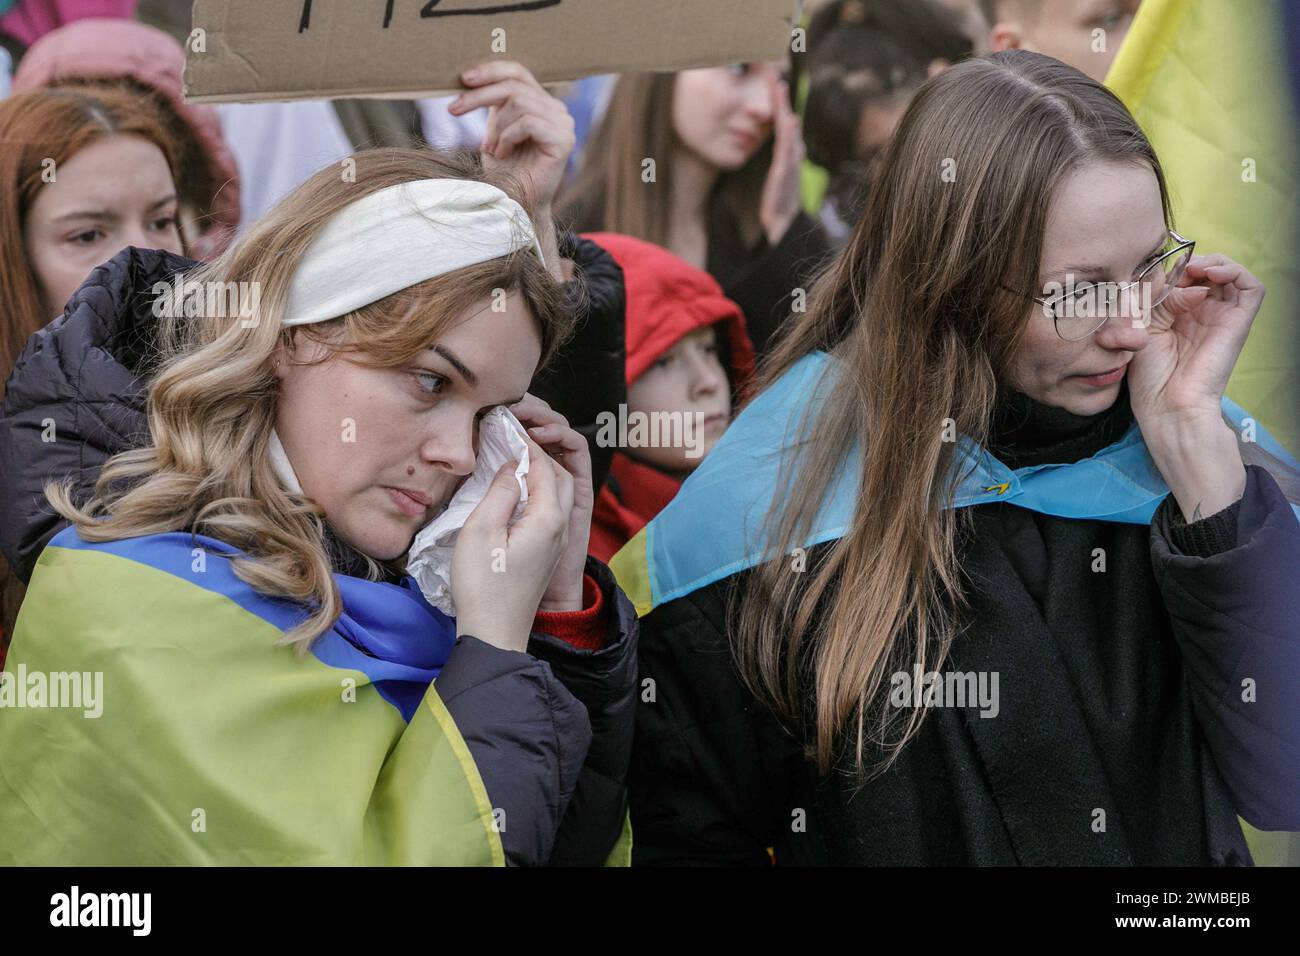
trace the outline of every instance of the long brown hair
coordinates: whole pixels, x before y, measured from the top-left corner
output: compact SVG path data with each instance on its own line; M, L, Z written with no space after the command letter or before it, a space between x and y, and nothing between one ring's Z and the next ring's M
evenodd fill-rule
M889 674L919 666L936 671L945 658L964 603L957 542L963 513L949 507L956 483L952 430L985 444L992 411L1025 327L1025 303L1004 288L1036 289L1044 228L1051 198L1062 178L1084 163L1099 160L1148 166L1156 175L1167 220L1171 209L1163 172L1151 145L1122 103L1104 87L1054 59L1022 50L965 61L927 82L914 97L882 159L864 213L846 249L816 280L807 308L763 367L761 382L765 386L811 350L828 350L840 372L824 380L826 398L810 427L810 439L785 461L767 525L769 556L732 610L731 633L739 671L753 691L790 724L801 728L822 773L828 771L850 731L858 775L885 769L920 726L923 707L903 716L887 705ZM802 573L791 573L789 553L805 539L847 448L862 446L855 511L849 529Z
M559 206L560 217L577 232L619 232L668 248L671 219L671 181L665 178L676 152L684 148L673 126L673 99L677 73L640 73L621 75L615 84L605 113L584 148L583 158L573 183L563 191ZM757 207L772 158L772 140L768 140L740 170L721 173L710 200L734 219L744 244L754 246L762 236ZM642 180L643 161L652 158L656 165L656 181L648 184Z
M475 303L491 298L497 289L519 292L539 325L543 365L573 328L562 287L536 257L526 250L422 281L343 317L311 327L281 327L288 287L309 244L333 216L352 203L384 188L427 178L488 181L524 204L521 185L502 174L487 174L475 154L386 148L355 154L355 176L344 175L339 167L326 167L295 190L217 259L183 277L198 288L257 287L260 300L254 322L235 314L224 318L184 319L185 306L166 295L160 332L161 369L149 387L147 406L152 445L116 455L102 469L91 501L80 508L71 500L71 482L46 486L46 497L86 540L101 541L183 530L208 534L244 552L231 563L235 574L261 592L301 602L311 613L283 638L303 650L332 625L343 609L324 540L323 512L309 497L288 495L276 477L267 452L277 412L278 381L273 367L277 347L291 345L295 334L311 336L331 355L346 353L351 361L379 367L399 366L427 348Z
M55 317L46 311L24 242L24 228L29 211L44 184L50 159L56 170L82 149L113 135L134 135L153 143L163 153L175 182L178 171L177 146L151 100L120 87L100 84L91 87L75 85L18 94L0 103L0 399L3 395L3 384L28 338Z

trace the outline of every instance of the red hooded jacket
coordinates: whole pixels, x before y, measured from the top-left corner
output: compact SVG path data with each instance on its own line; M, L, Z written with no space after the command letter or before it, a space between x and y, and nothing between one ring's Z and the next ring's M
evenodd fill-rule
M699 328L720 323L719 342L732 387L733 399L743 392L754 372L754 352L740 307L726 297L718 283L707 272L697 269L662 247L632 237L611 233L593 233L583 235L609 252L623 270L626 295L626 381L629 386L680 339ZM617 450L613 456L609 477L598 493L593 515L589 553L606 562L672 499L681 485L681 479Z

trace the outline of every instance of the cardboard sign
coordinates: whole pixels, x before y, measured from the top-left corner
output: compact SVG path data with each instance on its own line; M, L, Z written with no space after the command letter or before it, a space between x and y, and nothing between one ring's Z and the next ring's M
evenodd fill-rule
M667 71L745 61L778 60L788 53L797 0L195 0L185 74L186 96L192 103L340 98L414 98L461 90L459 75L466 68L489 59L513 59L525 64L543 84L601 73Z

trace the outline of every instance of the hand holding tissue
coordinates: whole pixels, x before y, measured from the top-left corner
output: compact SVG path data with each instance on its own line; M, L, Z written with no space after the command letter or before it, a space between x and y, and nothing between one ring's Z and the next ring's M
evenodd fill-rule
M520 488L520 497L511 519L511 524L522 515L528 499L526 476L529 470L529 451L524 427L505 406L497 406L485 415L480 425L478 457L473 472L453 496L447 508L417 534L408 554L407 571L415 580L429 603L450 616L456 615L451 589L452 554L457 537L466 520L487 492L498 470L508 461L519 461L514 474Z

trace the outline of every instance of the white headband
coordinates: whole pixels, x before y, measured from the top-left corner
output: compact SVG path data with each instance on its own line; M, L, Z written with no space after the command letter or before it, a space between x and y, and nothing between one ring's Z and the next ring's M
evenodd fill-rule
M419 282L531 247L544 264L542 249L528 217L521 206L496 187L472 180L430 179L390 186L352 203L329 220L309 246L291 281L283 326L315 323L337 318Z

